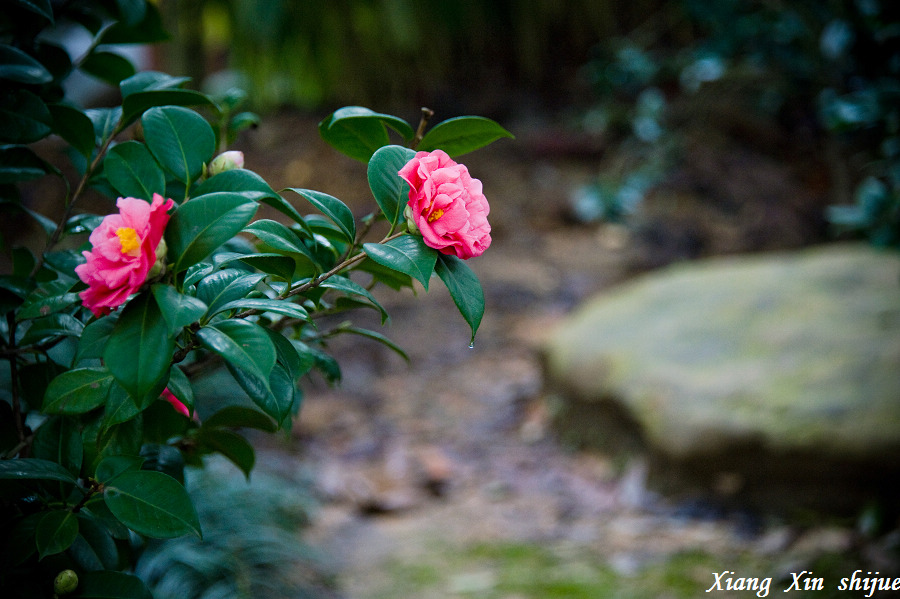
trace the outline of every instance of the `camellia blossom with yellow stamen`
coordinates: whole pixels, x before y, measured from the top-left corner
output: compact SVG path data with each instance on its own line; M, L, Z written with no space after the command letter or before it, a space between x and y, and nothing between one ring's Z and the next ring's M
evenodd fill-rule
M163 233L170 217L168 211L175 206L173 201L154 193L152 202L134 198L119 198L117 202L119 213L106 216L98 227L90 234L91 252L83 252L86 262L76 267L75 272L88 287L79 294L84 305L96 315L101 316L120 306L150 278L160 273L164 265L166 249Z
M410 230L420 232L426 245L448 255L455 255L463 260L481 255L491 243L491 228L488 222L489 205L482 191L482 185L480 181L471 177L466 167L455 162L442 149L429 152L419 152L397 173L410 184L409 200L404 211Z

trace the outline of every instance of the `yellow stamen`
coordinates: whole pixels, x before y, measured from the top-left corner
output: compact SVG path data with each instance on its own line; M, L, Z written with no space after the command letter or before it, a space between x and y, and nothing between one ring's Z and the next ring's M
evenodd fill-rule
M444 212L442 209L437 209L430 214L427 219L429 223L433 222L437 220L443 216Z
M140 240L135 230L129 227L121 227L116 230L116 234L120 240L121 246L121 253L126 254L138 249L140 246Z

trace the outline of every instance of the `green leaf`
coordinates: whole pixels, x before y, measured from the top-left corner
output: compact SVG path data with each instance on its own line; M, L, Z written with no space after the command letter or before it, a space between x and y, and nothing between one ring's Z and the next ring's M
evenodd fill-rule
M35 179L56 171L53 167L33 152L30 148L19 146L0 147L0 184L13 183Z
M87 412L103 404L106 399L113 377L111 373L105 368L78 368L64 372L55 378L48 386L44 399L42 411L49 414L79 414Z
M101 460L98 464L96 469L94 478L99 482L103 484L107 484L123 473L130 471L135 471L140 470L145 458L136 456L118 455L108 457Z
M260 253L249 255L236 255L221 262L220 265L224 265L236 261L246 264L263 272L272 275L289 283L292 279L295 272L297 264L292 257L274 253Z
M76 596L80 599L153 599L152 594L141 579L133 575L110 570L87 571L81 574Z
M374 280L387 286L397 291L405 287L412 287L412 281L411 277L393 269L385 267L369 258L367 258L355 267L354 270L368 273L372 276Z
M203 117L191 110L180 106L157 106L147 110L141 118L146 144L161 165L173 174L179 181L189 184L200 176L204 164L210 160L215 150L215 135L212 128Z
M150 292L144 292L133 299L125 306L114 328L104 352L104 360L107 367L117 381L142 408L159 395L171 362L174 349L174 340L169 334L169 329L160 309Z
M417 146L419 151L432 151L440 148L452 157L458 156L478 149L485 146L498 139L505 137L514 138L512 134L495 122L484 117L462 116L442 121L429 130Z
M193 413L194 407L194 396L192 387L189 379L185 373L178 367L173 367L170 372L170 378L167 386L168 390L188 408L189 412Z
M161 194L165 192L165 175L153 156L144 144L136 141L128 141L117 145L110 149L104 162L104 173L108 181L122 196L140 198L152 201L154 192Z
M42 288L37 290L29 296L16 314L16 321L20 321L51 315L67 308L81 301L79 294L67 292L70 285L63 285L63 290Z
M82 360L89 359L101 359L110 335L120 314L114 313L96 320L86 325L82 332L76 352L74 360L76 364Z
M49 460L57 463L66 468L76 479L80 474L84 452L79 422L74 418L66 416L52 416L39 427L35 434L31 455L36 458Z
M242 230L253 217L258 206L255 200L259 197L259 192L218 192L195 197L179 206L168 223L165 234L173 271L177 273L201 261Z
M185 327L199 320L208 311L208 306L198 298L179 293L173 286L157 283L152 286L151 290L158 306L168 327L168 335L174 337Z
M336 198L327 194L313 190L294 188L288 188L289 190L299 194L312 204L338 227L342 231L345 236L347 241L351 243L355 240L356 230L355 220L352 212L343 202Z
M369 243L363 244L363 249L368 256L377 263L410 276L421 282L427 291L430 278L434 270L437 259L438 252L425 244L421 236L415 235L405 235L382 244Z
M319 283L319 287L326 289L332 289L350 295L354 295L365 299L381 313L382 320L382 324L387 320L388 316L386 311L368 290L348 278L339 275L335 275Z
M40 97L30 91L22 89L16 89L7 94L0 105L0 142L19 144L32 143L45 137L51 133L52 117L47 107Z
M56 462L42 459L30 458L17 458L19 459L0 460L0 480L51 480L75 484L77 480L68 470Z
M83 156L89 157L94 149L95 137L93 124L86 114L79 109L63 104L48 104L47 106L52 118L53 131L61 137Z
M125 389L113 381L105 403L103 421L102 426L104 431L109 429L113 426L127 422L137 417L141 412L141 408Z
M255 454L252 446L244 437L233 431L225 429L203 427L198 436L198 441L209 450L219 452L235 464L245 475L248 479L255 463Z
M289 203L273 190L265 180L255 172L245 169L234 169L217 174L202 183L194 190L194 196L220 191L257 191L263 194L259 198L260 202L270 206L305 227L306 223L302 215Z
M276 221L266 219L262 219L252 223L244 229L244 232L251 233L273 250L293 255L298 255L312 262L313 258L309 250L304 244L296 232L285 225Z
M86 570L85 562L89 559L92 564L91 571L107 568L114 569L119 566L119 554L112 536L110 532L102 521L92 514L82 509L77 515L79 523L79 536L84 541L84 545L76 559ZM70 550L70 554L77 550L74 542ZM76 543L80 542L76 538Z
M76 516L72 511L60 509L49 511L39 520L35 529L35 541L39 555L39 559L65 551L72 543L78 535L78 521Z
M272 418L256 409L242 406L228 406L219 410L204 421L201 429L214 428L251 428L268 432L274 432L278 429L278 425Z
M79 68L86 73L112 85L118 85L122 80L134 75L136 70L131 61L119 54L113 52L93 51L80 63Z
M121 21L130 27L138 24L146 17L147 8L147 4L146 0L116 0L116 4Z
M355 159L366 163L377 149L390 143L386 125L400 133L405 140L410 141L414 135L413 129L405 120L389 115L375 112L363 107L353 106L339 109L319 123L320 136L337 150Z
M203 298L209 307L206 316L210 317L222 310L221 306L227 303L244 297L256 288L259 283L265 278L264 274L257 273L247 274L241 271L231 269L208 276L198 285L198 295Z
M367 169L367 176L370 188L379 207L392 227L398 223L408 200L409 184L397 174L402 167L414 157L416 152L408 148L393 145L380 148L374 153L369 161Z
M163 41L169 38L163 25L159 11L153 3L146 2L144 15L140 22L133 24L122 21L117 22L103 31L98 44L148 44Z
M211 315L216 313L223 312L230 310L246 310L250 309L257 310L261 312L270 312L302 320L310 321L309 313L302 307L290 301L264 298L241 298L218 306L215 312L211 311Z
M107 507L121 522L139 534L154 538L172 538L191 533L201 536L200 525L196 511L185 488L175 479L161 472L138 470L123 472L104 486L103 496Z
M268 389L268 378L276 360L276 351L266 331L254 323L242 320L227 320L199 329L197 336L205 348L219 355L229 364L244 371L258 382L260 386Z
M90 119L94 127L95 145L100 146L108 139L117 132L122 114L122 108L118 106L114 107L106 108L89 109L85 111L86 116Z
M125 99L134 94L147 91L159 91L178 90L186 83L190 81L190 77L176 77L163 72L153 71L141 71L131 77L120 82L119 86L122 97Z
M282 364L286 369L291 379L296 381L299 377L305 375L311 370L315 363L314 357L308 353L301 353L291 340L286 337L281 332L268 329L266 329L276 349L277 359L277 363Z
M124 97L122 107L123 123L127 125L144 114L147 110L155 107L176 106L184 107L193 106L209 106L216 110L216 106L207 95L193 90L183 89L153 89L144 91L137 91Z
M53 78L52 74L37 60L24 52L10 45L0 44L0 78L27 84L40 84L49 83Z
M482 319L485 307L484 295L480 282L474 272L460 259L455 256L439 254L435 271L444 283L450 293L451 297L465 320L470 325L472 332L471 340L474 341L474 337Z

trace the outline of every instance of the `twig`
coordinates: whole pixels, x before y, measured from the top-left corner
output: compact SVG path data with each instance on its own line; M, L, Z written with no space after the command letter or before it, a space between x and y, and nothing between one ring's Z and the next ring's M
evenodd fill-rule
M421 107L421 118L415 135L410 145L410 149L415 149L424 137L426 128L429 120L434 115L434 111L426 107Z

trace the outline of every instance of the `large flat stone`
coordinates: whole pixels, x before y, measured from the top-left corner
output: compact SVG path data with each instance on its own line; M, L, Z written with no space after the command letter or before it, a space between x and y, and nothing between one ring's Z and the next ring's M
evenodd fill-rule
M773 493L794 494L798 505L850 486L863 493L900 474L900 255L854 244L837 244L791 253L723 258L675 266L627 283L586 303L558 327L544 348L549 387L563 400L558 422L561 434L581 444L619 445L636 440L655 457L657 478L676 487L688 484L710 489L725 477L732 492L774 501Z

